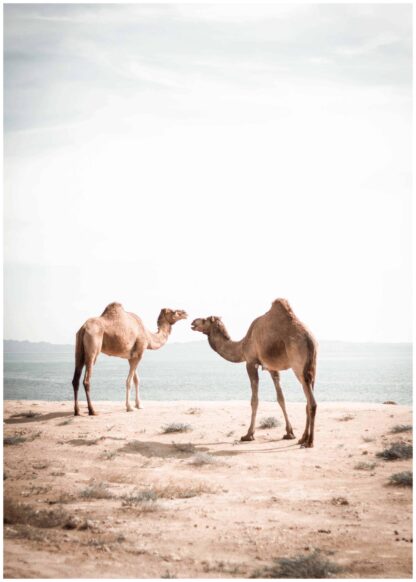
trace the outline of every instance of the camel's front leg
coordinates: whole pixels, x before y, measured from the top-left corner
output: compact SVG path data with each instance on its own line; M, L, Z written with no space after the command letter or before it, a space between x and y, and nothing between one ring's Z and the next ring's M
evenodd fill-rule
M247 363L246 367L250 380L252 393L251 404L252 411L251 418L251 422L247 434L241 437L241 441L249 441L254 440L254 436L256 416L258 407L258 387L259 381L257 365L253 364Z
M284 395L280 383L280 377L279 372L270 371L270 374L274 383L278 402L282 410L285 419L286 427L286 433L283 439L294 439L295 437L286 409Z

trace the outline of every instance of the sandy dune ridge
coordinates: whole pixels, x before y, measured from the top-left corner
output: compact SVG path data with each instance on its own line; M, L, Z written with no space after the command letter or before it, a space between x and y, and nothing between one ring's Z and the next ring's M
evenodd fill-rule
M344 403L319 403L314 449L302 449L293 441L282 440L284 425L276 403L260 402L257 425L263 417L274 416L281 420L279 428L257 429L255 442L241 443L237 440L245 433L250 413L249 402L144 402L145 410L126 413L121 402L96 402L98 417L87 417L84 402L79 417L72 417L72 402L6 401L4 407L6 445L4 449L5 484L4 575L10 578L148 578L175 576L179 578L245 578L279 558L310 553L319 548L327 558L345 569L337 577L411 578L412 571L412 489L387 485L391 474L411 470L411 460L384 461L375 455L397 440L411 443L412 432L390 433L393 426L412 423L411 407L395 405ZM288 412L298 438L302 434L305 418L305 404L288 403ZM164 434L162 427L175 422L190 425L188 432Z

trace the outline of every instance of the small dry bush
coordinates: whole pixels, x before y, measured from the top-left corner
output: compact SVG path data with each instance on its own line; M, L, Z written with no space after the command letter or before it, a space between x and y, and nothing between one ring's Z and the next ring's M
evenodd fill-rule
M11 445L15 445L23 443L27 441L27 437L20 435L11 435L13 436L4 437L3 442L4 446Z
M413 453L413 449L412 445L402 442L397 442L391 444L389 448L387 448L383 451L377 453L376 456L385 460L407 459L412 458Z
M110 460L114 459L117 455L117 453L116 451L112 451L106 450L101 454L100 459L105 460Z
M344 497L340 496L341 497L334 497L331 499L331 503L334 505L340 506L341 505L349 505L349 501Z
M84 499L110 499L115 497L109 490L107 484L103 482L94 482L86 488L80 492L80 497Z
M376 463L372 462L358 462L354 467L355 470L371 470L375 468L376 467Z
M187 432L192 430L192 428L190 424L184 423L170 423L170 424L162 426L161 429L164 434L175 433Z
M215 465L219 464L219 463L218 459L208 453L200 452L194 455L190 461L190 465L191 464L195 466L211 465Z
M171 484L161 487L156 488L157 495L162 498L173 499L185 499L195 497L207 493L213 493L212 489L204 483L191 483L186 485Z
M354 415L350 414L346 414L336 420L341 421L349 421L354 419L355 418Z
M303 579L308 578L312 579L319 578L333 578L334 574L341 571L340 566L328 560L322 556L319 550L317 550L308 555L298 555L292 558L281 558L276 560L272 566L257 571L250 577L255 578L282 578Z
M36 510L31 506L26 504L18 503L11 499L6 498L4 502L4 524L23 524L30 525L42 528L51 528L63 526L69 518L69 517L63 508L59 507L47 510Z
M406 472L402 472L391 475L389 479L389 484L391 485L408 487L412 487L413 485L413 476L411 471L404 471Z
M401 424L393 426L390 432L395 434L400 433L412 431L412 425L407 424Z
M260 429L268 429L272 428L277 427L281 424L280 423L276 417L271 416L269 417L264 417L260 419L259 426Z
M9 418L31 418L35 417L40 416L40 413L35 412L31 410L27 411L29 412L16 413L18 414L14 414Z
M139 504L143 502L156 502L158 497L157 493L151 489L146 489L142 490L137 490L129 494L124 495L120 498L123 500L123 505L127 506L131 505L135 505Z

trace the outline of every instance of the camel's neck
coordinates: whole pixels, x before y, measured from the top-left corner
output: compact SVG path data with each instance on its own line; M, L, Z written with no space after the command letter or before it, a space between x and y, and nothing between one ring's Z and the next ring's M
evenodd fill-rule
M171 332L172 327L168 322L164 322L159 325L157 333L149 332L149 340L148 349L155 350L160 348L164 346L168 339Z
M220 356L227 360L231 362L238 363L244 361L243 348L243 339L237 342L227 338L219 331L214 331L209 334L208 339L210 345L213 350L217 352Z

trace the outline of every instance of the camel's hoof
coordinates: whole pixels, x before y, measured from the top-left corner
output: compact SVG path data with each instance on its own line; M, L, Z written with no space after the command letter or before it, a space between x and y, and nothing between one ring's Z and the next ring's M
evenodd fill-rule
M136 403L136 408L139 409L144 409L143 405L139 404L138 406Z
M240 440L241 441L253 441L254 439L254 435L250 435L249 434L242 436Z
M79 410L77 410L74 412L74 416L81 416Z
M313 448L313 443L302 443L301 446L301 448Z
M283 437L284 440L291 440L296 438L294 434L292 433L287 433L289 434L285 434Z
M131 407L127 408L126 409L127 412L131 412L135 410Z
M96 411L92 410L88 412L89 416L98 416L98 413Z

